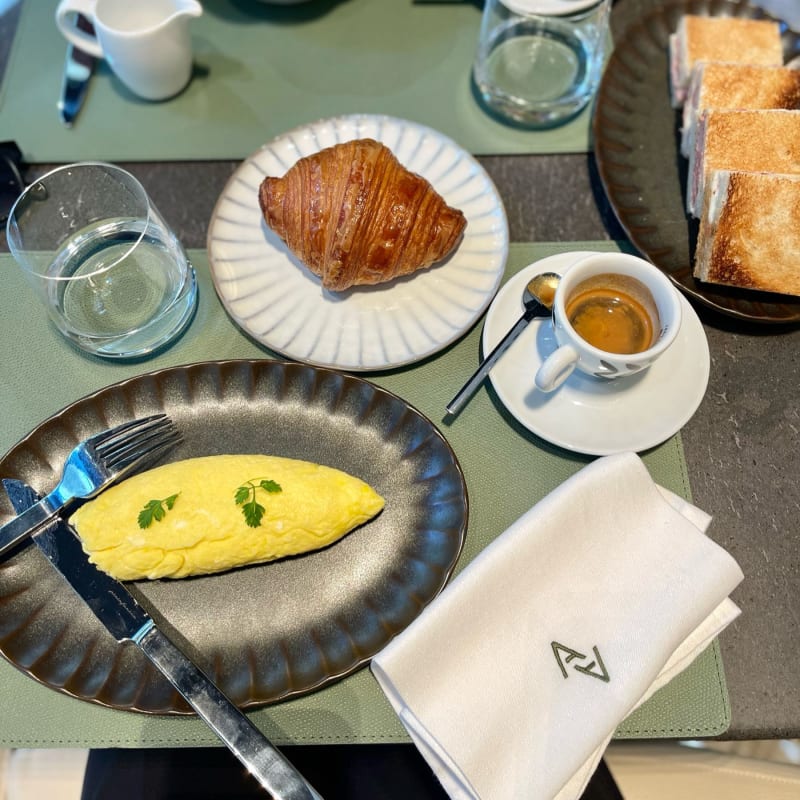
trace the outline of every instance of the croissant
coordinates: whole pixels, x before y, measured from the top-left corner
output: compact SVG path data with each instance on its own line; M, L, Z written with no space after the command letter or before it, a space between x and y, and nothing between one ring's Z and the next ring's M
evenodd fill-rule
M374 285L426 268L443 259L456 247L466 225L464 214L459 210L449 207L427 180L403 167L388 147L372 139L360 139L332 146L297 161L282 178L266 177L259 186L259 203L266 222L306 266L322 280L323 288L339 292L355 285Z

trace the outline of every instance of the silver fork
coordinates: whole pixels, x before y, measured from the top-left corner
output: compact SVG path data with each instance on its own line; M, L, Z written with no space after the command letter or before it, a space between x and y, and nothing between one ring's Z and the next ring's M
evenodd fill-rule
M66 460L60 482L50 493L0 528L0 556L21 539L39 530L63 509L68 508L77 500L91 498L109 485L124 478L138 469L151 463L180 440L180 433L165 413L126 422L92 436L75 447Z

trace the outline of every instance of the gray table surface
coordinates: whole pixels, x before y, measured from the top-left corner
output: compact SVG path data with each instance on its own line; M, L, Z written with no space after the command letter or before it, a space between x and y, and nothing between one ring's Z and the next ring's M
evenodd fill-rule
M742 323L697 304L709 343L712 358L710 383L703 402L682 433L695 504L714 516L709 534L738 560L747 578L733 596L743 614L720 638L732 709L732 724L724 739L800 738L800 490L797 483L800 476L800 326L775 327ZM512 241L569 241L626 238L607 201L591 155L488 156L480 159L499 189L507 209ZM147 163L122 164L141 180L186 248L204 247L207 227L215 201L239 162ZM4 66L8 37L14 34L15 6L0 15L0 71ZM620 0L614 11L618 25L630 8L646 0ZM35 164L27 167L26 178L31 179L54 165ZM774 7L783 0L764 0ZM0 248L7 249L3 233Z

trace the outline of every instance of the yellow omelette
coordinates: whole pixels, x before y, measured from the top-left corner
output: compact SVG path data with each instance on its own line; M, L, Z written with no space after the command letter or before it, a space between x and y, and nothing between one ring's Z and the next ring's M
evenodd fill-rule
M340 470L300 460L261 455L220 455L194 458L167 464L134 476L109 489L80 508L71 518L90 560L107 573L120 580L175 578L212 573L310 551L333 543L381 511L385 500L366 483Z

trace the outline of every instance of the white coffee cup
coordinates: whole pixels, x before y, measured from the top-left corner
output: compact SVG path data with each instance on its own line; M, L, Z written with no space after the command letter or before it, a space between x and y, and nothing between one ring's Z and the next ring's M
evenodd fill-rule
M682 313L679 293L665 274L649 262L631 255L612 253L595 253L576 262L563 275L555 293L552 322L554 335L559 347L544 359L535 377L535 384L540 391L549 392L559 387L575 369L598 378L611 380L632 375L646 369L672 345L680 328Z
M61 0L56 12L56 24L65 38L78 48L98 58L105 58L114 73L135 94L147 100L162 100L174 96L184 88L190 80L192 69L192 50L188 23L190 18L201 16L202 8L196 0ZM77 29L70 17L77 13L83 14L94 24L96 38Z

